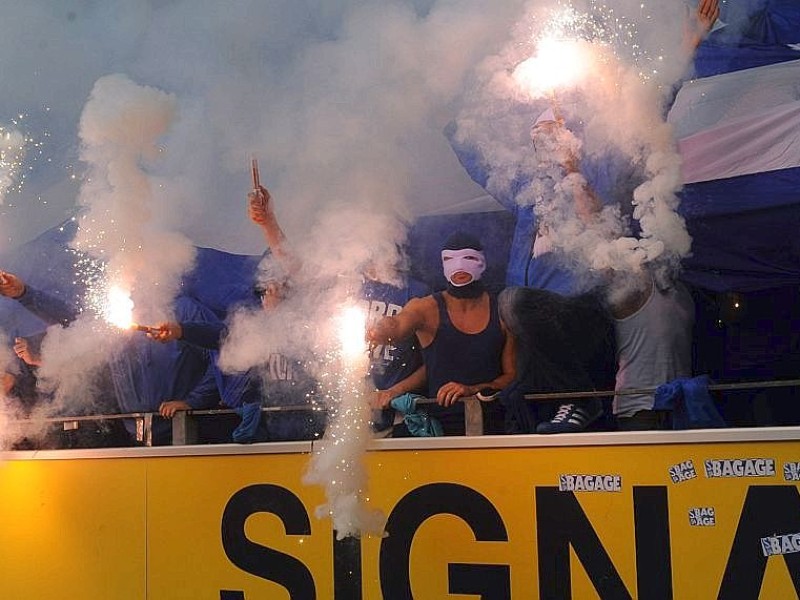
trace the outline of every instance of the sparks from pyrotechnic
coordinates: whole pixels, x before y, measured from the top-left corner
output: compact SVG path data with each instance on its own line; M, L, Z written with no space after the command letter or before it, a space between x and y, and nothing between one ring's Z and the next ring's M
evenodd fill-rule
M338 331L339 343L343 359L350 362L357 361L366 357L367 347L365 339L367 316L363 308L353 305L343 308L338 318Z
M599 2L592 1L587 12L578 11L569 3L562 3L549 13L542 25L531 27L531 39L532 55L515 67L513 76L522 89L536 97L554 94L557 89L570 86L580 80L596 64L605 62L613 57L640 65L638 71L641 79L646 80L658 73L658 69L650 65L644 68L643 63L659 63L649 59L637 42L637 33L634 23L616 15L612 9Z
M383 516L380 512L370 509L366 495L367 476L363 456L370 438L369 417L365 385L368 364L367 345L365 341L367 311L353 303L347 303L331 320L332 329L327 350L324 354L323 367L319 375L320 391L328 406L328 420L324 438L317 444L306 482L321 484L325 489L327 503L317 508L317 515L331 518L338 537L376 533L382 530Z
M37 140L25 131L23 124L26 115L20 114L7 125L0 124L0 206L9 191L20 193L29 173L33 168L32 164L25 165L26 158L36 158L42 154L43 143Z
M106 302L103 313L106 320L111 324L123 329L129 329L134 325L133 320L133 313L134 305L129 292L118 285L111 285L108 291Z

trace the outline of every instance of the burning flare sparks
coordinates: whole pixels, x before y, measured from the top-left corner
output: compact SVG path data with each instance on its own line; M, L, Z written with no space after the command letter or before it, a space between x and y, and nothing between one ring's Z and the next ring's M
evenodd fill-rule
M613 9L595 0L591 0L588 11L582 12L569 5L552 10L541 28L533 37L534 52L532 56L518 64L513 73L513 78L522 89L534 98L554 94L557 89L575 85L589 77L598 64L624 57L629 61L640 66L639 76L645 80L658 71L643 66L653 61L637 43L637 31L634 23L616 14Z
M133 316L134 305L129 293L116 285L112 285L109 289L106 299L106 303L103 309L103 316L106 321L111 324L122 329L130 329L134 327Z
M560 39L549 37L539 41L536 54L519 64L514 70L513 77L520 86L534 97L554 92L557 88L568 86L580 80L587 72L591 64L591 46L585 42L577 40Z
M342 359L349 365L367 360L367 345L365 340L365 336L367 321L367 316L364 310L357 306L346 306L341 312L338 317L337 324L338 328L337 333L340 346Z
M367 314L364 309L349 302L332 318L331 345L336 349L326 355L327 368L321 379L322 388L328 403L329 419L324 438L317 443L305 482L325 486L326 503L316 508L317 517L330 517L338 540L348 536L381 535L386 519L381 512L371 508L366 495L367 475L363 457L371 438L369 423L369 407L367 401L367 371L369 363L365 338Z

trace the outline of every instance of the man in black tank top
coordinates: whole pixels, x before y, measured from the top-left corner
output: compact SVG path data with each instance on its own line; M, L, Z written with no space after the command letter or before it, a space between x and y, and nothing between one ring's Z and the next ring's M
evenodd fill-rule
M457 401L464 397L472 396L485 389L501 390L514 379L515 359L514 342L498 315L496 299L487 292L481 278L486 266L482 245L476 238L460 231L449 237L442 250L443 271L449 285L446 290L436 294L410 300L397 315L380 320L368 330L368 340L374 343L389 343L394 339L402 339L411 334L416 334L422 348L429 397L438 401L428 412L440 421L446 435L464 435L463 405ZM499 403L482 404L486 433L498 433L503 429Z

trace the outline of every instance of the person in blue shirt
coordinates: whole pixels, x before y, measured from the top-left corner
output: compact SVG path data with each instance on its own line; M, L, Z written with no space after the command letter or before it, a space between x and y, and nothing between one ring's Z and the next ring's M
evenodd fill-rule
M223 373L216 364L220 348L228 332L227 324L212 316L201 319L188 319L160 324L150 337L161 342L179 341L185 345L214 351L213 379L224 406L237 409L242 416L242 424L233 433L233 440L240 442L305 440L320 437L324 428L324 414L310 403L317 390L316 380L308 373L301 359L278 352L271 352L267 364L239 373ZM254 292L262 310L269 312L276 311L292 291L291 273L298 265L286 248L285 238L272 209L271 196L265 188L261 187L248 195L248 210L251 220L261 228L268 246L268 252L261 262ZM265 416L260 415L262 406L293 407L297 409L272 412ZM187 405L174 405L168 417L178 410L189 410Z
M153 412L168 413L172 402L185 403L193 408L209 408L218 404L219 399L206 381L209 375L210 355L202 349L181 346L176 343L155 347L143 336L133 333L108 359L107 365L117 409L122 413ZM67 326L77 318L80 310L55 296L27 285L16 275L2 271L0 275L0 294L15 300L47 324ZM179 318L191 319L205 309L197 300L184 296L175 300L174 309ZM171 443L171 426L168 421L157 419L153 421L152 442L155 446ZM140 442L135 420L124 420L132 443Z
M395 413L390 405L391 399L406 393L423 393L425 388L425 378L422 353L417 339L414 335L385 344L375 344L370 349L370 362L369 373L375 388L375 396L371 403L374 408L372 418L373 429L378 437L390 434L394 421ZM409 300L426 296L430 293L428 286L404 273L401 285L379 281L376 277L371 276L370 269L366 269L361 289L361 296L366 306L369 325L383 318L396 315Z

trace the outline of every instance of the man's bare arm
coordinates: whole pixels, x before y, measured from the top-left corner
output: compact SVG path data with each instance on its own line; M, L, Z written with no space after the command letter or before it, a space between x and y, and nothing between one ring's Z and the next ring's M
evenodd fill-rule
M392 399L403 394L424 388L427 378L425 365L422 365L410 375L384 390L377 390L376 395L372 403L373 408L386 408Z
M508 386L514 379L516 375L516 344L515 339L501 322L502 329L505 335L505 341L501 355L501 374L491 381L471 387L475 388L474 393L478 393L481 389L490 388L496 390L501 390Z
M261 185L257 190L248 193L248 214L250 218L261 230L266 242L267 246L275 257L279 259L288 273L292 274L299 268L298 261L289 250L287 240L274 212L272 199L268 190Z
M468 385L450 381L439 388L436 399L441 406L449 406L462 397L472 396L485 389L501 390L509 385L514 379L516 375L516 346L514 338L501 322L505 337L505 342L501 352L501 373L494 380Z
M425 326L426 318L425 301L431 297L411 299L397 315L385 317L367 329L367 341L376 344L387 344L395 340L402 340L416 333Z
M719 0L702 0L698 3L697 10L692 14L688 15L685 23L683 44L685 52L689 55L693 55L696 49L711 30L714 24L720 15Z

